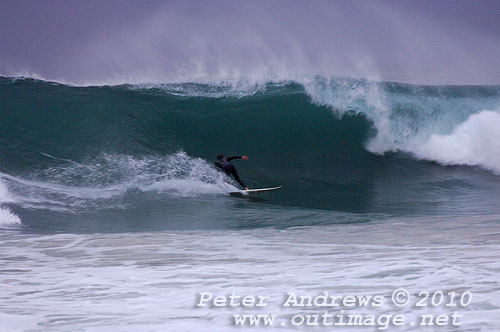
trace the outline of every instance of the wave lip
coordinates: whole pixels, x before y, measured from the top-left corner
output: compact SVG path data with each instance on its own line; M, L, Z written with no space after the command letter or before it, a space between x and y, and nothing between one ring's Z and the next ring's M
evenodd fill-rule
M414 143L410 145L409 149L417 158L435 161L443 165L457 165L480 166L491 171L497 175L500 175L500 143L499 139L500 125L500 113L494 111L484 110L480 112L472 115L464 122L456 127L452 133L447 135L432 134L424 144L418 144Z

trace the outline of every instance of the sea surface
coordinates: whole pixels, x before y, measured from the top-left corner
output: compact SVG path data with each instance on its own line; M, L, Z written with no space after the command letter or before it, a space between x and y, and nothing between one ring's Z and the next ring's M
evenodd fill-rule
M311 76L299 80L250 84L244 82L147 84L108 86L77 86L27 78L0 77L0 332L15 331L302 331L318 330L379 331L376 326L325 327L294 326L291 320L296 314L326 311L320 308L285 308L282 301L290 292L305 295L383 295L386 301L381 308L350 308L354 313L403 314L413 322L424 312L448 314L456 309L463 317L460 326L402 326L388 330L407 331L500 331L500 86L425 86L347 78ZM253 197L232 197L227 194L239 186L213 168L216 154L248 155L250 159L233 161L242 179L252 188L283 186L280 190ZM269 305L264 308L197 306L201 291L219 295L269 295ZM415 307L420 292L441 293L473 294L471 303L454 308L439 306ZM234 315L244 313L277 314L274 326L235 326ZM406 288L413 299L407 306L397 307L388 303L395 289Z

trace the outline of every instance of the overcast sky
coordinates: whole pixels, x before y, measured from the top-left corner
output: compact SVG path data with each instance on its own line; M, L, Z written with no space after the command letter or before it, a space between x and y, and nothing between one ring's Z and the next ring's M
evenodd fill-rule
M32 75L47 79L79 84L203 81L289 79L303 75L317 74L339 76L351 76L427 84L500 84L500 1L437 0L399 1L180 1L126 0L121 1L85 0L16 1L0 0L0 76Z

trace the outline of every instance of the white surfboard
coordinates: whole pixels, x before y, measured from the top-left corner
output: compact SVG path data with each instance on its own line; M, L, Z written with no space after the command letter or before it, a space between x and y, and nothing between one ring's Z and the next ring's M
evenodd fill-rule
M231 195L238 196L247 194L252 195L252 194L256 194L264 192L276 190L281 188L283 186L276 186L278 187L264 188L256 189L242 190L235 192L230 192L229 194Z

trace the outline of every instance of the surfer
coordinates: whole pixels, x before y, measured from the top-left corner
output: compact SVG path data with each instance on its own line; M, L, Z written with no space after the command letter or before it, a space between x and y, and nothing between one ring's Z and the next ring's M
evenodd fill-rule
M238 159L248 160L250 158L247 156L237 156L227 157L227 158L221 153L217 155L217 161L215 162L215 166L217 170L223 172L228 176L232 174L235 180L246 190L248 190L248 188L245 184L240 178L234 166L230 162L231 160Z

